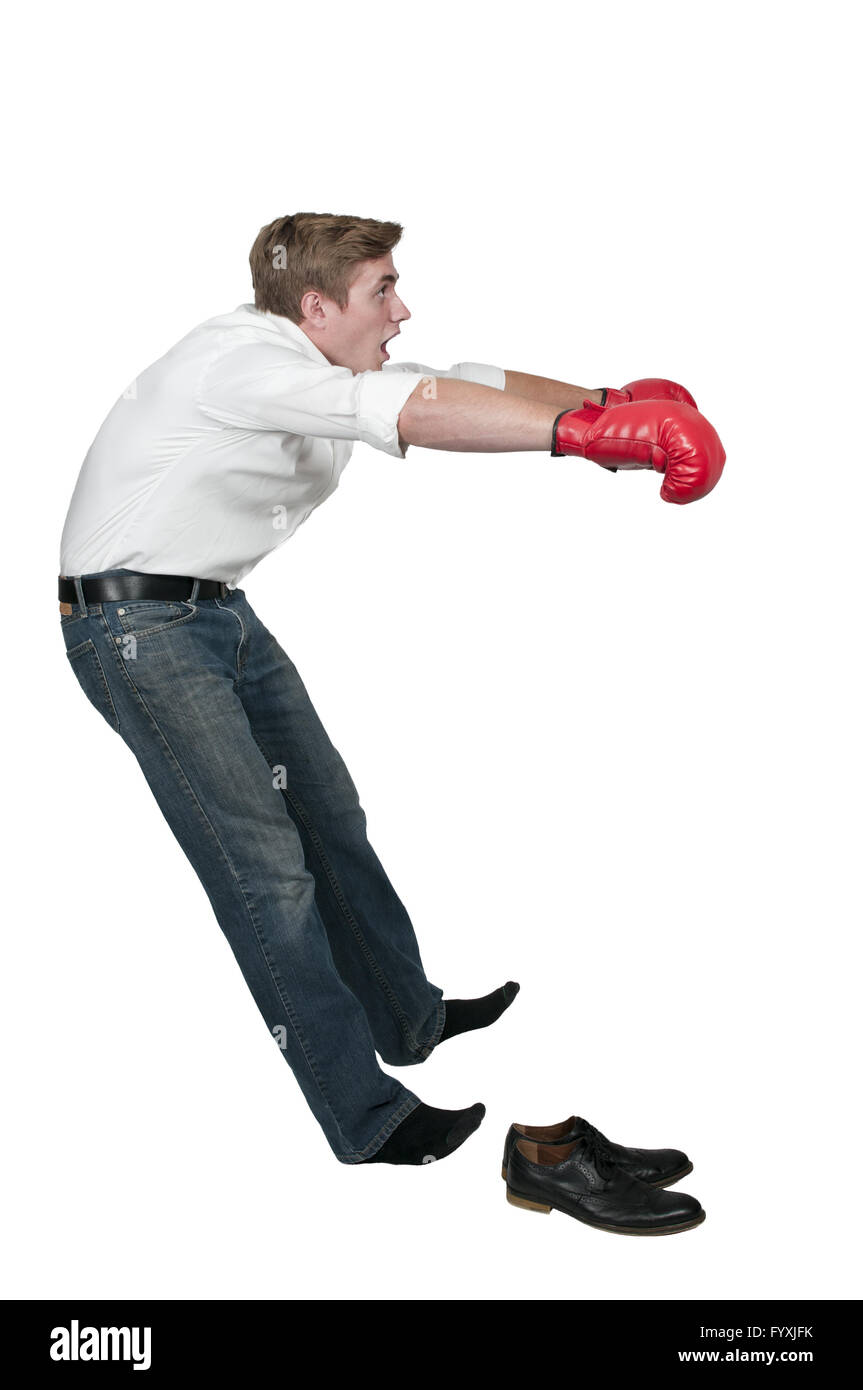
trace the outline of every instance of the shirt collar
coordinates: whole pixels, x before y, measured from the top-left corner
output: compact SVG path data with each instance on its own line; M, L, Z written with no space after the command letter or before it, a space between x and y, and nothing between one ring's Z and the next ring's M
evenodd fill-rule
M302 352L313 360L328 366L331 365L326 357L299 326L286 317L258 309L253 303L239 306L259 320L271 326L282 336L289 340L292 345L299 347Z

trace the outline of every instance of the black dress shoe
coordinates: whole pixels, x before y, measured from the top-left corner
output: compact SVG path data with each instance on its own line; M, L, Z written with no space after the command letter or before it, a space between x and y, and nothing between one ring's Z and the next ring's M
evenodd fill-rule
M659 1188L673 1184L692 1171L693 1165L684 1152L674 1149L647 1149L628 1147L610 1141L592 1125L581 1117L573 1116L559 1124L543 1127L512 1124L506 1137L502 1165L502 1177L506 1178L507 1165L512 1148L520 1136L546 1145L569 1143L580 1137L591 1137L601 1142L608 1150L615 1164L626 1174Z
M546 1213L556 1209L602 1231L633 1235L664 1235L688 1230L703 1222L706 1214L697 1199L684 1193L663 1191L625 1173L610 1159L603 1143L588 1135L562 1145L546 1145L519 1137L511 1150L507 1171L507 1200L515 1206Z

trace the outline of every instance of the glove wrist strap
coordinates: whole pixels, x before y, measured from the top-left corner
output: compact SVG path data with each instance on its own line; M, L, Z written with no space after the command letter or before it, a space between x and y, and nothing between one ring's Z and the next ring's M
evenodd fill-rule
M581 409L568 409L560 412L553 422L551 457L558 457L566 455L584 457L584 442L590 426L604 413L602 407L585 400Z

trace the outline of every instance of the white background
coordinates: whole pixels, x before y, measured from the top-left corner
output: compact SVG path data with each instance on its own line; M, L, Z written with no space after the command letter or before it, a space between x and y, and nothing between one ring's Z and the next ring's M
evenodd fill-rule
M632 1299L858 1297L860 802L860 315L856 8L850 4L391 4L45 4L15 19L6 90L12 185L5 218L5 578L7 892L2 1048L5 1072L3 1293L11 1297ZM110 405L136 374L200 321L251 299L247 252L261 224L303 209L396 219L406 230L394 257L411 318L398 345L401 358L442 368L471 358L592 387L662 374L684 382L721 434L729 461L715 493L688 508L661 503L658 478L543 455L448 454L413 448L403 462L358 444L337 493L242 587L292 657L360 790L372 841L415 922L429 976L451 996L479 995L514 977L522 994L495 1029L451 1041L401 1079L433 1106L487 1105L483 1127L454 1157L422 1169L337 1163L259 1014L205 898L126 748L86 702L65 662L54 593L60 532L79 464ZM549 1124L576 1111L625 1144L684 1147L707 1222L679 1238L632 1241L508 1206L498 1168L509 1121Z

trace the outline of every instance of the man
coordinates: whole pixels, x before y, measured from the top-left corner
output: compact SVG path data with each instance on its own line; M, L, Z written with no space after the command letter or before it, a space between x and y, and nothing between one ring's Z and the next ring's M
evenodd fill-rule
M70 664L89 699L132 750L172 830L194 867L269 1029L280 1045L336 1157L343 1163L420 1164L449 1155L480 1125L484 1105L451 1112L430 1107L379 1066L421 1063L442 1041L497 1021L519 989L512 981L479 1000L447 1000L426 977L410 920L366 836L366 819L351 777L316 715L299 675L236 586L258 561L286 539L334 489L358 439L402 459L409 444L463 451L538 450L595 458L608 467L664 469L667 500L688 501L712 488L722 467L721 445L682 387L652 380L612 394L469 362L440 373L418 364L389 364L387 346L410 316L397 292L392 252L403 231L397 223L302 212L263 227L249 255L256 302L201 324L144 372L114 405L87 454L70 506L61 544L61 623Z

